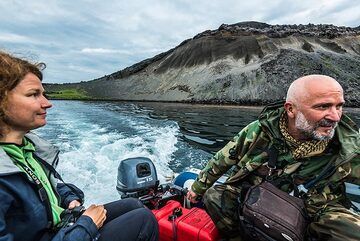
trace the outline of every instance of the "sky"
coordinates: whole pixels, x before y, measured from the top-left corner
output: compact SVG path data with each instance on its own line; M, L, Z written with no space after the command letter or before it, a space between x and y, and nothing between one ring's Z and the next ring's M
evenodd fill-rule
M224 0L77 0L0 0L0 50L8 52L22 58L35 62L44 62L48 66L44 71L44 83L65 83L87 81L121 70L145 59L175 47L185 40L193 37L200 32L217 29L221 24L232 24L244 21L257 21L272 24L333 24L339 26L356 27L360 25L360 0Z

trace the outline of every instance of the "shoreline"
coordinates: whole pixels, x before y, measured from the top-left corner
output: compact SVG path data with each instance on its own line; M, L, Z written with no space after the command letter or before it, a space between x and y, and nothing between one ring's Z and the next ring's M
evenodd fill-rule
M129 100L97 99L78 99L56 98L49 98L50 101L59 101L57 100L64 101L86 101L93 102L91 101L98 102L119 102L140 103L150 103L167 104L172 105L170 104L192 105L208 107L212 107L239 108L255 108L260 109L264 108L267 104L262 104L256 103L252 104L240 103L239 104L233 103L227 103L229 102L223 103L219 102L219 103L208 102L200 101L202 102L190 101L166 101L144 100ZM344 108L348 110L348 109L358 111L356 110L360 110L360 107L352 106L346 106L345 104Z

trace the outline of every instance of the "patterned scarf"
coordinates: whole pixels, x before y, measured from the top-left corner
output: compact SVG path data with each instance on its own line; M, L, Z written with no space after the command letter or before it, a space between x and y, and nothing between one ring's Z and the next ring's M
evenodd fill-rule
M292 137L288 131L287 122L288 124L287 116L285 112L282 113L279 124L280 131L287 143L290 147L292 155L295 159L299 159L303 158L317 155L323 152L326 148L329 142L329 140L322 141L316 140L305 141L303 142L299 141Z

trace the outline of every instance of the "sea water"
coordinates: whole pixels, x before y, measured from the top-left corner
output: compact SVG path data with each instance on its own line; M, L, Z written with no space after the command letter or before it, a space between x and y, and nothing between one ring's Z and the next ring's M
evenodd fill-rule
M47 125L36 130L38 134L60 148L61 152L58 170L66 182L74 183L85 192L87 206L92 203L104 203L120 199L116 189L117 169L120 161L127 158L138 157L148 157L154 162L160 182L165 182L175 174L193 168L202 168L213 154L223 146L246 125L256 119L262 108L257 107L217 106L146 102L104 102L82 101L52 101L54 107L48 110ZM358 124L360 124L360 109L347 109L347 111Z

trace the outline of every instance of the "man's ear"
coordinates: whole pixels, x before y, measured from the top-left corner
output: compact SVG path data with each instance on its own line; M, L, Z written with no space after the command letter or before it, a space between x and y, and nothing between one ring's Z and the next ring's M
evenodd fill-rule
M291 119L295 117L294 110L294 106L291 102L287 102L284 104L284 108L289 118L291 118Z

